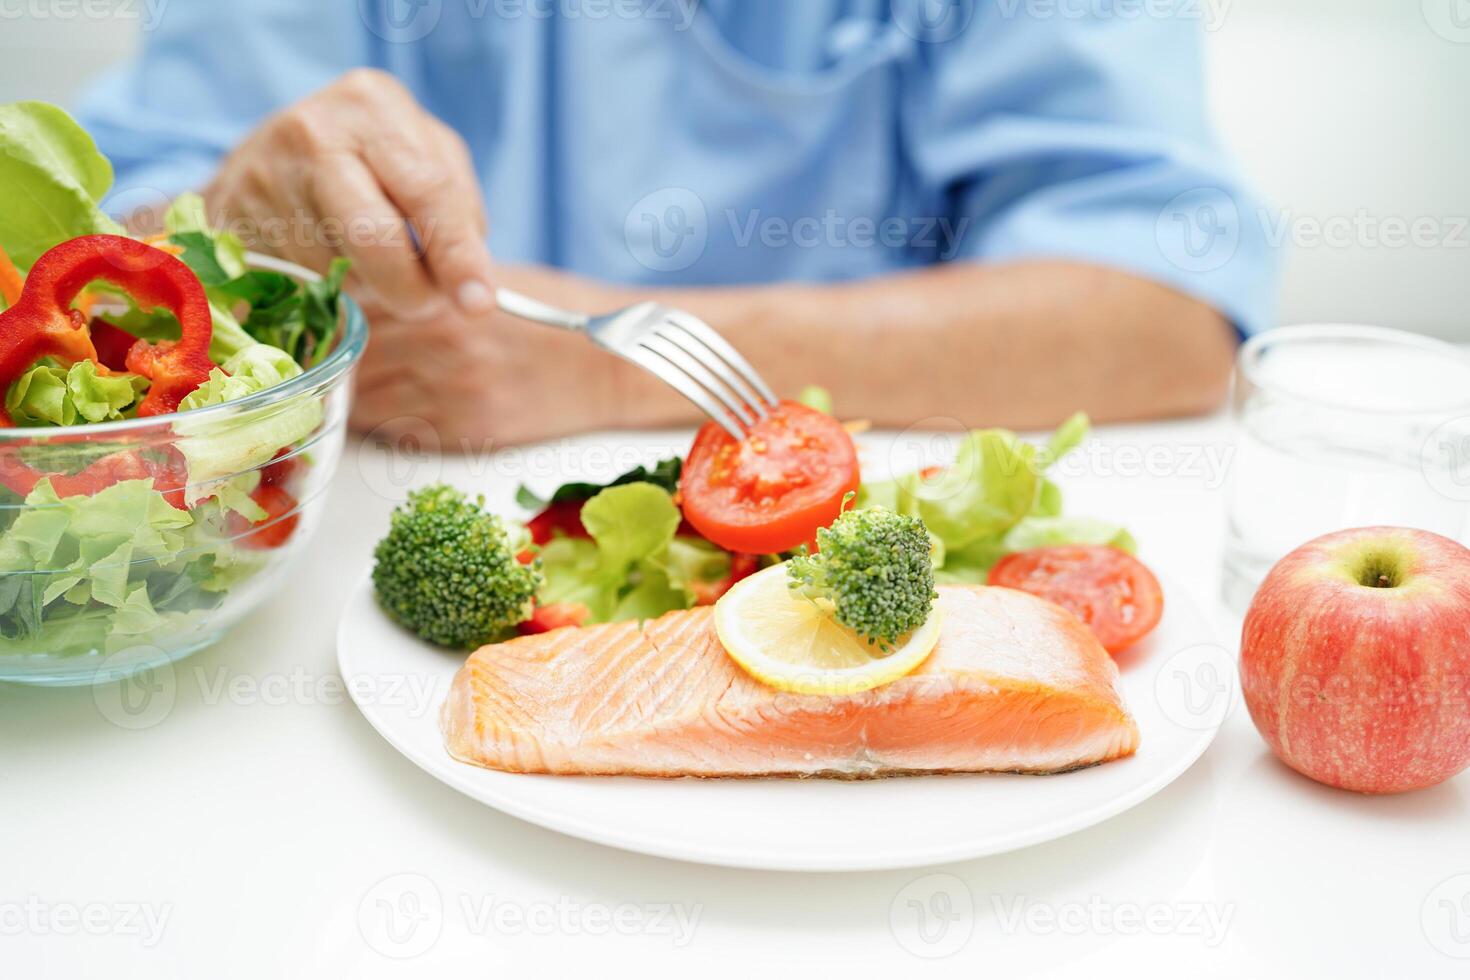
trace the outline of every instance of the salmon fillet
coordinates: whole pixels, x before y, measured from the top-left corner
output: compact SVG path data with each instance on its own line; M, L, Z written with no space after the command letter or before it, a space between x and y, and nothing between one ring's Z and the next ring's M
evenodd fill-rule
M949 586L940 588L941 638L922 667L897 681L859 694L835 697L784 693L756 681L727 656L715 633L711 608L672 612L654 621L565 628L484 647L472 654L455 678L440 717L447 749L458 760L506 772L662 776L825 776L850 778L940 772L1059 772L1131 755L1137 748L1139 733L1117 690L1118 671L1111 658L1079 619L1042 599L1004 588Z

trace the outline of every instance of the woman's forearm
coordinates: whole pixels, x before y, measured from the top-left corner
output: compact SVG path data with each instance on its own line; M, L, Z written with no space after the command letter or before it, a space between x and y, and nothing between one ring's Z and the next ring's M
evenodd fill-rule
M635 294L687 308L729 337L780 394L791 395L808 383L828 388L842 416L868 418L879 426L901 427L936 416L969 427L995 425L1024 429L1048 427L1079 408L1103 422L1206 412L1219 404L1226 390L1235 337L1227 322L1209 306L1161 285L1114 270L1070 262L1037 261L993 266L955 264L862 282L671 290ZM697 416L685 402L633 368L619 364L613 410L621 425L650 426L687 422Z

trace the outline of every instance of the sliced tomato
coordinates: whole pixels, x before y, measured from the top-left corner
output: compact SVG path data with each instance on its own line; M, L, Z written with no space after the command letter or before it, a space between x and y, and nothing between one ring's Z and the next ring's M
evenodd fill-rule
M261 484L267 486L285 487L292 483L298 474L305 469L306 465L299 453L292 455L294 451L289 447L279 451L261 471Z
M860 479L856 449L848 432L833 417L794 402L783 401L752 428L745 439L736 441L717 424L708 422L699 432L684 466L679 488L685 518L703 537L732 552L760 554L783 552L814 542L816 530L829 525L840 515L844 495L857 489Z
M1139 641L1157 625L1163 613L1163 594L1157 579L1141 561L1113 547L1076 545L1041 548L1018 552L1001 559L990 571L987 583L1028 592L1067 608L1086 623L1109 653L1117 654Z
M266 511L267 516L254 524L249 523L237 513L231 513L228 520L228 530L233 535L241 535L237 542L244 547L257 550L273 549L283 545L289 540L299 523L298 502L293 496L279 487L262 483L251 494L251 499Z
M518 625L517 630L522 635L530 635L543 633L565 626L581 626L591 613L588 607L580 603L554 603L547 605L537 604L530 618Z
M588 537L580 518L580 513L585 500L572 500L561 502L551 503L542 511L527 522L527 528L535 545L543 545L549 542L557 532L570 537Z

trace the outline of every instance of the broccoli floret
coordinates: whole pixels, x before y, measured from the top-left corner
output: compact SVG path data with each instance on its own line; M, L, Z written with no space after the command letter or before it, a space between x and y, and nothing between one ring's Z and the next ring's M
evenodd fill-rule
M797 555L788 562L788 584L794 593L813 599L824 599L833 603L835 620L886 651L896 640L925 623L936 595L930 538L923 521L879 508L844 513L828 528L817 531L818 553Z
M375 546L373 580L380 605L391 617L426 640L447 647L472 648L500 638L531 615L535 592L541 581L540 561L524 565L516 559L521 543L513 538L498 516L485 512L483 496L472 500L450 486L439 484L415 491L392 513L389 533Z

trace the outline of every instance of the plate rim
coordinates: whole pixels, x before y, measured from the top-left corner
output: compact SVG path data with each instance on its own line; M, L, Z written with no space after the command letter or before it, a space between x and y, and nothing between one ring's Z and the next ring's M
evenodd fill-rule
M445 751L441 760L425 759L386 725L352 680L362 672L350 669L347 638L350 612L371 588L371 571L361 575L339 617L336 633L336 665L354 705L382 739L426 774L472 800L520 820L579 839L651 857L746 870L832 873L885 871L919 868L998 855L1064 838L1107 821L1147 801L1192 768L1214 742L1229 712L1224 712L1209 725L1195 729L1190 748L1148 780L1091 809L1032 825L1025 830L988 838L982 846L951 844L884 851L871 860L853 860L849 855L824 859L820 853L795 860L706 844L695 846L678 841L655 843L636 835L610 830L597 823L546 810L473 779L484 772L508 778L536 778L535 774L500 773L458 762ZM1212 636L1218 635L1218 623L1171 577L1162 577L1174 595L1181 595ZM429 715L437 722L440 707L437 703ZM1064 778L1065 772L1040 778ZM448 760L456 765L439 767Z

